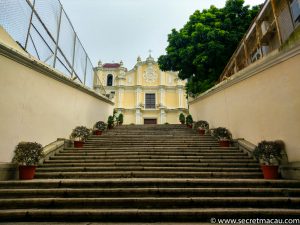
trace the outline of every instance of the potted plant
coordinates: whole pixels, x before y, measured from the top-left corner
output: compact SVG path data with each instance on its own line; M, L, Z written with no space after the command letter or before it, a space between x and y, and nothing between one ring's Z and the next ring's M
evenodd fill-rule
M279 175L278 170L278 166L282 158L281 154L284 148L284 145L282 141L265 141L265 140L260 142L253 152L253 156L258 160L259 160L261 164L261 168L263 172L263 175L265 179L278 179Z
M186 116L186 125L190 128L192 128L193 123L193 119L191 115L190 114Z
M41 144L34 142L20 142L16 147L14 151L14 156L12 162L15 163L19 164L19 179L24 180L33 179L35 174L36 167L40 159L42 159L44 155L43 152L43 148Z
M107 125L107 124L102 121L98 121L95 125L94 128L94 132L92 132L96 135L102 135L102 132L106 129Z
M194 128L198 130L199 133L202 137L205 133L207 129L208 130L209 129L209 125L207 121L199 120L201 121L196 122L194 126Z
M229 130L225 128L221 127L219 127L213 130L213 134L219 141L220 147L230 147L230 143L232 139L232 136Z
M87 139L90 134L90 130L87 128L83 126L77 126L72 132L70 137L74 140L74 147L77 148L82 148L86 139Z
M180 113L179 118L179 120L181 124L185 124L185 117L183 113Z
M108 123L108 128L111 129L114 127L114 117L113 116L109 116L108 118L107 125Z
M118 117L118 124L121 125L123 124L123 118L124 120L123 116L124 117L122 113L120 113Z

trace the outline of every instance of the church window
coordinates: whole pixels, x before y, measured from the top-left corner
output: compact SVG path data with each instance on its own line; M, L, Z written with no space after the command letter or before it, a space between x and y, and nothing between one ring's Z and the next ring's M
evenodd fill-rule
M151 109L155 108L155 102L156 104L155 99L155 94L145 94L145 108Z
M113 82L113 75L112 74L108 74L107 77L107 86L112 86Z

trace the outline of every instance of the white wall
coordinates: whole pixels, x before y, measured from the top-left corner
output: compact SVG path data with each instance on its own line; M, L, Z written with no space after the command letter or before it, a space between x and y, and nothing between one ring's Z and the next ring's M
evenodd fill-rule
M99 120L107 121L107 117L113 112L113 103L106 99L78 85L74 85L74 82L62 78L63 82L57 78L61 77L56 72L46 68L38 62L30 61L23 55L19 61L16 57L17 53L12 57L5 53L3 46L0 50L0 132L1 136L0 147L0 162L10 162L13 156L14 147L21 141L35 141L45 145L54 141L58 138L68 138L73 128L78 125L83 125L90 128ZM43 71L47 71L47 75L37 71L39 67Z
M211 128L215 128L221 126L227 127L233 134L234 138L244 138L254 144L256 144L262 140L275 140L279 139L285 141L289 162L295 162L300 161L300 57L300 48L299 46L286 53L280 53L256 64L235 75L235 78L204 94L190 103L190 112L195 120L205 120L209 122Z

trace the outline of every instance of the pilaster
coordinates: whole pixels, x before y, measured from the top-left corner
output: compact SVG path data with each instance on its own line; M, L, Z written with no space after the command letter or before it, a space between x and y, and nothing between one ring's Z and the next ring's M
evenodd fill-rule
M164 87L160 87L160 103L161 105L165 105L165 88Z
M166 118L167 120L166 116L166 113L164 109L160 109L160 123L162 124L166 123Z
M140 109L138 107L136 110L136 124L141 124L141 120L142 114Z
M137 108L140 107L141 99L140 97L142 96L140 96L142 91L141 87L137 87L136 92L136 104L135 104Z

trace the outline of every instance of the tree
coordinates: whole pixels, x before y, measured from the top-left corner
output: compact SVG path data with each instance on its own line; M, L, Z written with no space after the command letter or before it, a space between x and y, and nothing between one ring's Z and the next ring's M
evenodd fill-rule
M173 29L168 36L168 45L166 49L166 54L159 57L158 62L161 70L165 71L170 70L175 71L179 71L179 78L189 80L186 87L188 93L197 94L205 91L214 86L227 63L250 24L258 12L259 8L258 6L251 8L248 6L244 6L244 0L227 0L224 8L217 8L213 6L200 12L199 10L195 11L183 28L178 31Z

